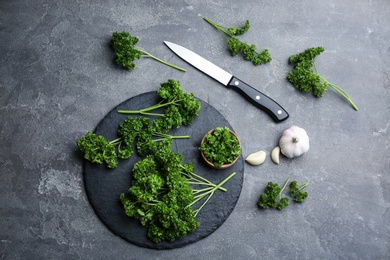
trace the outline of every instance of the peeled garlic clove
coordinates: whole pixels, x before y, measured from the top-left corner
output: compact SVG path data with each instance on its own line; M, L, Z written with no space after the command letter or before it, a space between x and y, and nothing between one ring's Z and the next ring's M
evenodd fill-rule
M244 160L248 163L252 165L259 165L263 163L265 161L266 157L266 152L262 150L251 154Z
M280 147L278 146L274 148L271 153L271 157L272 161L276 164L279 164L280 151Z

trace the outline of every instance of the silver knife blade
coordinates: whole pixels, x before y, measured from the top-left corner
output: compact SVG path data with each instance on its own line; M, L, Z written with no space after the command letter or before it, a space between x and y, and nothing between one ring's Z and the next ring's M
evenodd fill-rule
M177 44L166 41L163 42L176 54L184 60L199 70L213 78L227 87L234 89L238 92L253 104L264 111L273 118L275 122L281 122L287 119L289 116L286 110L268 96L255 89L246 83L212 63L199 55L188 49Z
M199 70L213 78L224 85L227 86L233 75L222 69L204 58L193 52L181 46L171 42L165 41L164 42L173 52Z

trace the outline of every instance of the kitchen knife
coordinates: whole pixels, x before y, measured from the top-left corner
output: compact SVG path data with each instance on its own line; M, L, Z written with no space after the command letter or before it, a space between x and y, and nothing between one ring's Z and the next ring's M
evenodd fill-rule
M253 104L264 111L270 116L272 117L275 122L281 122L285 120L289 117L288 113L277 103L269 97L257 90L231 74L195 53L177 44L166 41L163 42L176 54L184 60L193 66L209 76L213 78L227 87L231 88L237 91L248 100Z

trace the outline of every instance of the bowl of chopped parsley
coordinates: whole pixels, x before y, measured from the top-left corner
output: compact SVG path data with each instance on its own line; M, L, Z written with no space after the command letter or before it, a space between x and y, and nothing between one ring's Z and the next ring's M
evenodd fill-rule
M213 129L206 133L201 142L200 149L201 155L206 164L216 169L225 169L233 165L238 159L241 154L241 145L238 136L226 126L224 127L218 127Z

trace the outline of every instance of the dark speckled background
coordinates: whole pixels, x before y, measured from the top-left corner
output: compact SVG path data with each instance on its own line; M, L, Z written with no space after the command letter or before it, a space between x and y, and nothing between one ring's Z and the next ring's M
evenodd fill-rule
M348 0L248 1L221 0L149 1L120 1L0 0L0 254L3 259L386 259L390 256L390 9L389 1ZM305 128L311 140L311 150L302 157L291 160L282 157L280 165L273 164L269 157L262 166L245 166L243 189L234 211L218 230L199 242L178 249L158 251L135 246L110 232L95 214L87 198L83 182L82 161L75 147L75 140L92 130L113 107L136 95L154 90L170 77L179 80L184 88L210 104L226 118L239 136L242 143L244 156L261 149L269 154L286 128L295 125ZM277 125L266 115L237 94L196 70L177 57L162 43L166 39L192 49L278 101L290 113L290 119ZM285 78L291 68L286 61L290 55L318 45L324 46L326 51L317 59L317 67L322 75L345 90L359 107L359 111L355 111L331 89L320 99L298 93ZM203 16L226 25L239 26L248 18L252 28L241 38L262 48L268 48L273 58L272 63L256 67L238 57L230 57L223 36L202 20ZM128 31L139 37L139 46L160 57L188 69L185 74L150 60L140 60L132 73L119 69L114 63L109 41L113 31ZM256 206L256 199L268 181L283 183L287 177L308 182L310 196L304 204L291 206L284 211L260 211Z

